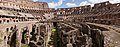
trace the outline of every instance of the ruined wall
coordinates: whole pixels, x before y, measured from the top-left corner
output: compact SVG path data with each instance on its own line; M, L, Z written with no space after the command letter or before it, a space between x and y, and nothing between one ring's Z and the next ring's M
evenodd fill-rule
M31 0L0 0L1 1L33 1Z
M92 25L90 25L83 23L84 24L80 23L58 23L58 27L59 33L60 41L61 42L57 43L61 45L57 47L102 47L106 46L106 43L103 43L107 41L108 40L104 40L103 30L104 31L109 31L109 30L105 28Z
M79 21L80 20L82 22L89 22L102 24L111 25L118 25L119 21L117 20L119 20L119 16L116 15L119 15L120 11L119 7L120 9L120 4L119 3L113 4L112 4L108 1L107 1L105 2L94 4L94 6L92 7L88 5L84 6L77 7L67 8L61 8L57 9L56 13L57 11L57 16L60 17L62 18L60 19L64 18L62 19L69 20L67 19L71 20L72 18L68 18L68 16L69 16L73 17L74 20L78 20ZM79 19L75 18L78 17L79 17Z
M43 2L34 2L30 1L32 2L26 1L0 1L1 5L5 5L2 7L6 7L4 6L9 7L10 6L11 7L18 8L29 9L42 10L45 8L49 8L47 3Z
M44 2L34 2L30 0L16 0L18 1L14 0L4 0L0 1L0 30L2 34L3 32L3 35L0 35L1 37L0 44L3 46L0 46L1 47L15 47L28 46L28 45L32 47L36 46L45 47L47 46L48 32L49 31L51 30L48 28L51 28L52 24L44 23L46 24L40 23L37 22L40 20L41 20L45 19L43 15L46 13L49 13L53 11L55 9L51 8L49 10L48 4Z
M18 47L25 46L36 47L34 46L47 47L48 45L48 39L49 35L48 37L49 34L47 33L50 33L52 28L53 28L52 25L53 27L52 23L48 23L42 24L44 23L40 23L32 22L34 23L31 23L27 24L29 23L20 24L16 24L12 26L13 25L9 26L6 27L5 25L4 27L5 28L1 30L1 27L0 30L2 34L0 36L0 42L1 46L0 47L4 47L2 46L7 47ZM9 27L10 28L6 28L8 27Z

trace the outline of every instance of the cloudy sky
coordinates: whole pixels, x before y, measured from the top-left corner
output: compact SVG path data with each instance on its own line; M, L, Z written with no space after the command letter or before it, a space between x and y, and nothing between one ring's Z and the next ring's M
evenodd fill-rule
M32 0L34 1L47 2L50 8L63 8L74 7L78 6L91 5L93 6L93 4L102 2L109 1L112 3L120 3L120 0Z

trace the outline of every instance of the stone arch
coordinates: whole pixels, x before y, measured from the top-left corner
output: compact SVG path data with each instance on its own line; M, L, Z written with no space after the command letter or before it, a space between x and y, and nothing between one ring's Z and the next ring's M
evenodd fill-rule
M6 36L4 36L4 40L6 40Z
M0 20L0 25L2 22L2 20Z
M13 30L13 27L10 27L10 30Z
M27 27L24 28L25 30L23 30L22 34L22 38L21 42L25 44L26 44L26 40L28 29ZM27 29L25 29L25 28L26 28Z
M10 47L16 47L16 30L12 35L10 41Z
M6 28L6 31L9 31L9 28Z

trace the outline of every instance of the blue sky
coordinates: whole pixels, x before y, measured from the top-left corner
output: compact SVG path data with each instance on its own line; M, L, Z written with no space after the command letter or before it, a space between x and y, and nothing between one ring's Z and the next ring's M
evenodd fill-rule
M47 2L50 8L63 8L74 7L81 6L88 5L95 6L93 4L102 2L109 1L112 3L120 3L120 0L33 0L33 1L46 2Z

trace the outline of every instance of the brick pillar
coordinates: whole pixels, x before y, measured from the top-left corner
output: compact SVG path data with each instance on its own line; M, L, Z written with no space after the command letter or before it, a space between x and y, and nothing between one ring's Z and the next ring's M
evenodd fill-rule
M8 40L7 36L4 36L4 47L7 47L7 42Z
M73 46L70 42L68 45L67 43L67 47L73 47Z
M21 43L22 35L22 30L23 29L19 28L18 29L16 32L16 47L21 47Z
M29 44L30 40L30 32L32 32L32 25L30 24L28 28L29 32L28 30L28 35L27 42L28 40L27 44Z

